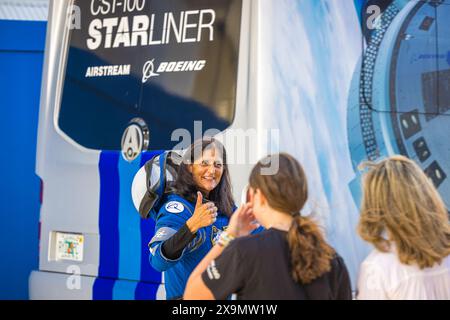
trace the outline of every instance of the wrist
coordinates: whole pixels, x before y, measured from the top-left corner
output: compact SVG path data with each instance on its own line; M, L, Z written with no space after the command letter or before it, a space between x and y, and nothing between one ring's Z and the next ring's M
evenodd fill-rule
M234 238L235 238L239 237L239 233L237 229L237 228L232 227L228 226L228 228L226 230L227 234L233 237Z
M238 232L235 230L229 230L227 229L226 231L228 235L234 238L238 238L239 236Z
M218 245L224 248L228 246L235 238L232 234L230 234L228 230L221 233L217 242Z
M194 222L190 219L186 221L186 224L191 233L194 234L198 231L199 228L197 226L195 222Z

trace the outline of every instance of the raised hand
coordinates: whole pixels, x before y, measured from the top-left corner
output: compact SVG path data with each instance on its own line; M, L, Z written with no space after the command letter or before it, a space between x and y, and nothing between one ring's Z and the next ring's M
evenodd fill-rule
M249 203L247 203L238 208L233 214L230 220L229 225L226 232L236 237L240 237L245 236L251 233L251 232L259 227L259 224L256 223L253 213L252 205Z

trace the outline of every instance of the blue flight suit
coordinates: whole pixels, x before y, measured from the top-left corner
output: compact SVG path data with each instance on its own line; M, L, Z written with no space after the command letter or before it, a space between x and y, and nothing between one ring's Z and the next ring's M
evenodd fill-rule
M149 243L150 255L150 262L153 268L158 271L164 272L164 279L167 299L182 298L187 281L190 275L195 268L211 249L214 245L219 234L227 228L230 219L225 215L219 212L216 220L212 225L202 228L197 231L195 239L184 249L180 257L175 260L171 260L165 257L161 250L163 242L173 236L186 222L191 217L194 212L195 205L178 195L169 195L166 202L161 207L157 216L155 230L155 235Z

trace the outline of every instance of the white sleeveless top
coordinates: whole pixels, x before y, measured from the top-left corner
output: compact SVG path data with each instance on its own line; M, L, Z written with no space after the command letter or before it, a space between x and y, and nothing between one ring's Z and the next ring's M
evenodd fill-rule
M450 300L450 255L445 258L440 265L436 265L432 267L421 270L418 266L402 264L399 260L394 248L391 252L385 253L375 250L365 259L361 266L358 280L357 299L368 300L376 299L393 300Z

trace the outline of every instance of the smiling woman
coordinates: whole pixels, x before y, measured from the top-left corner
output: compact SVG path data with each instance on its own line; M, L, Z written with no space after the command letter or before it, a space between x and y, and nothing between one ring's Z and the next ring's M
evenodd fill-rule
M203 155L199 158L189 167L189 171L192 173L192 177L195 183L202 192L207 196L209 195L210 191L216 187L220 181L223 173L223 160L220 152L212 147L208 147L203 151Z
M166 295L168 299L176 299L182 297L188 277L197 265L214 245L219 234L226 229L230 217L235 209L226 159L226 152L222 144L213 138L205 138L194 143L187 151L183 158L174 187L175 192L167 197L158 213L156 220L155 235L149 244L150 252L150 263L158 271L165 272L165 279Z

